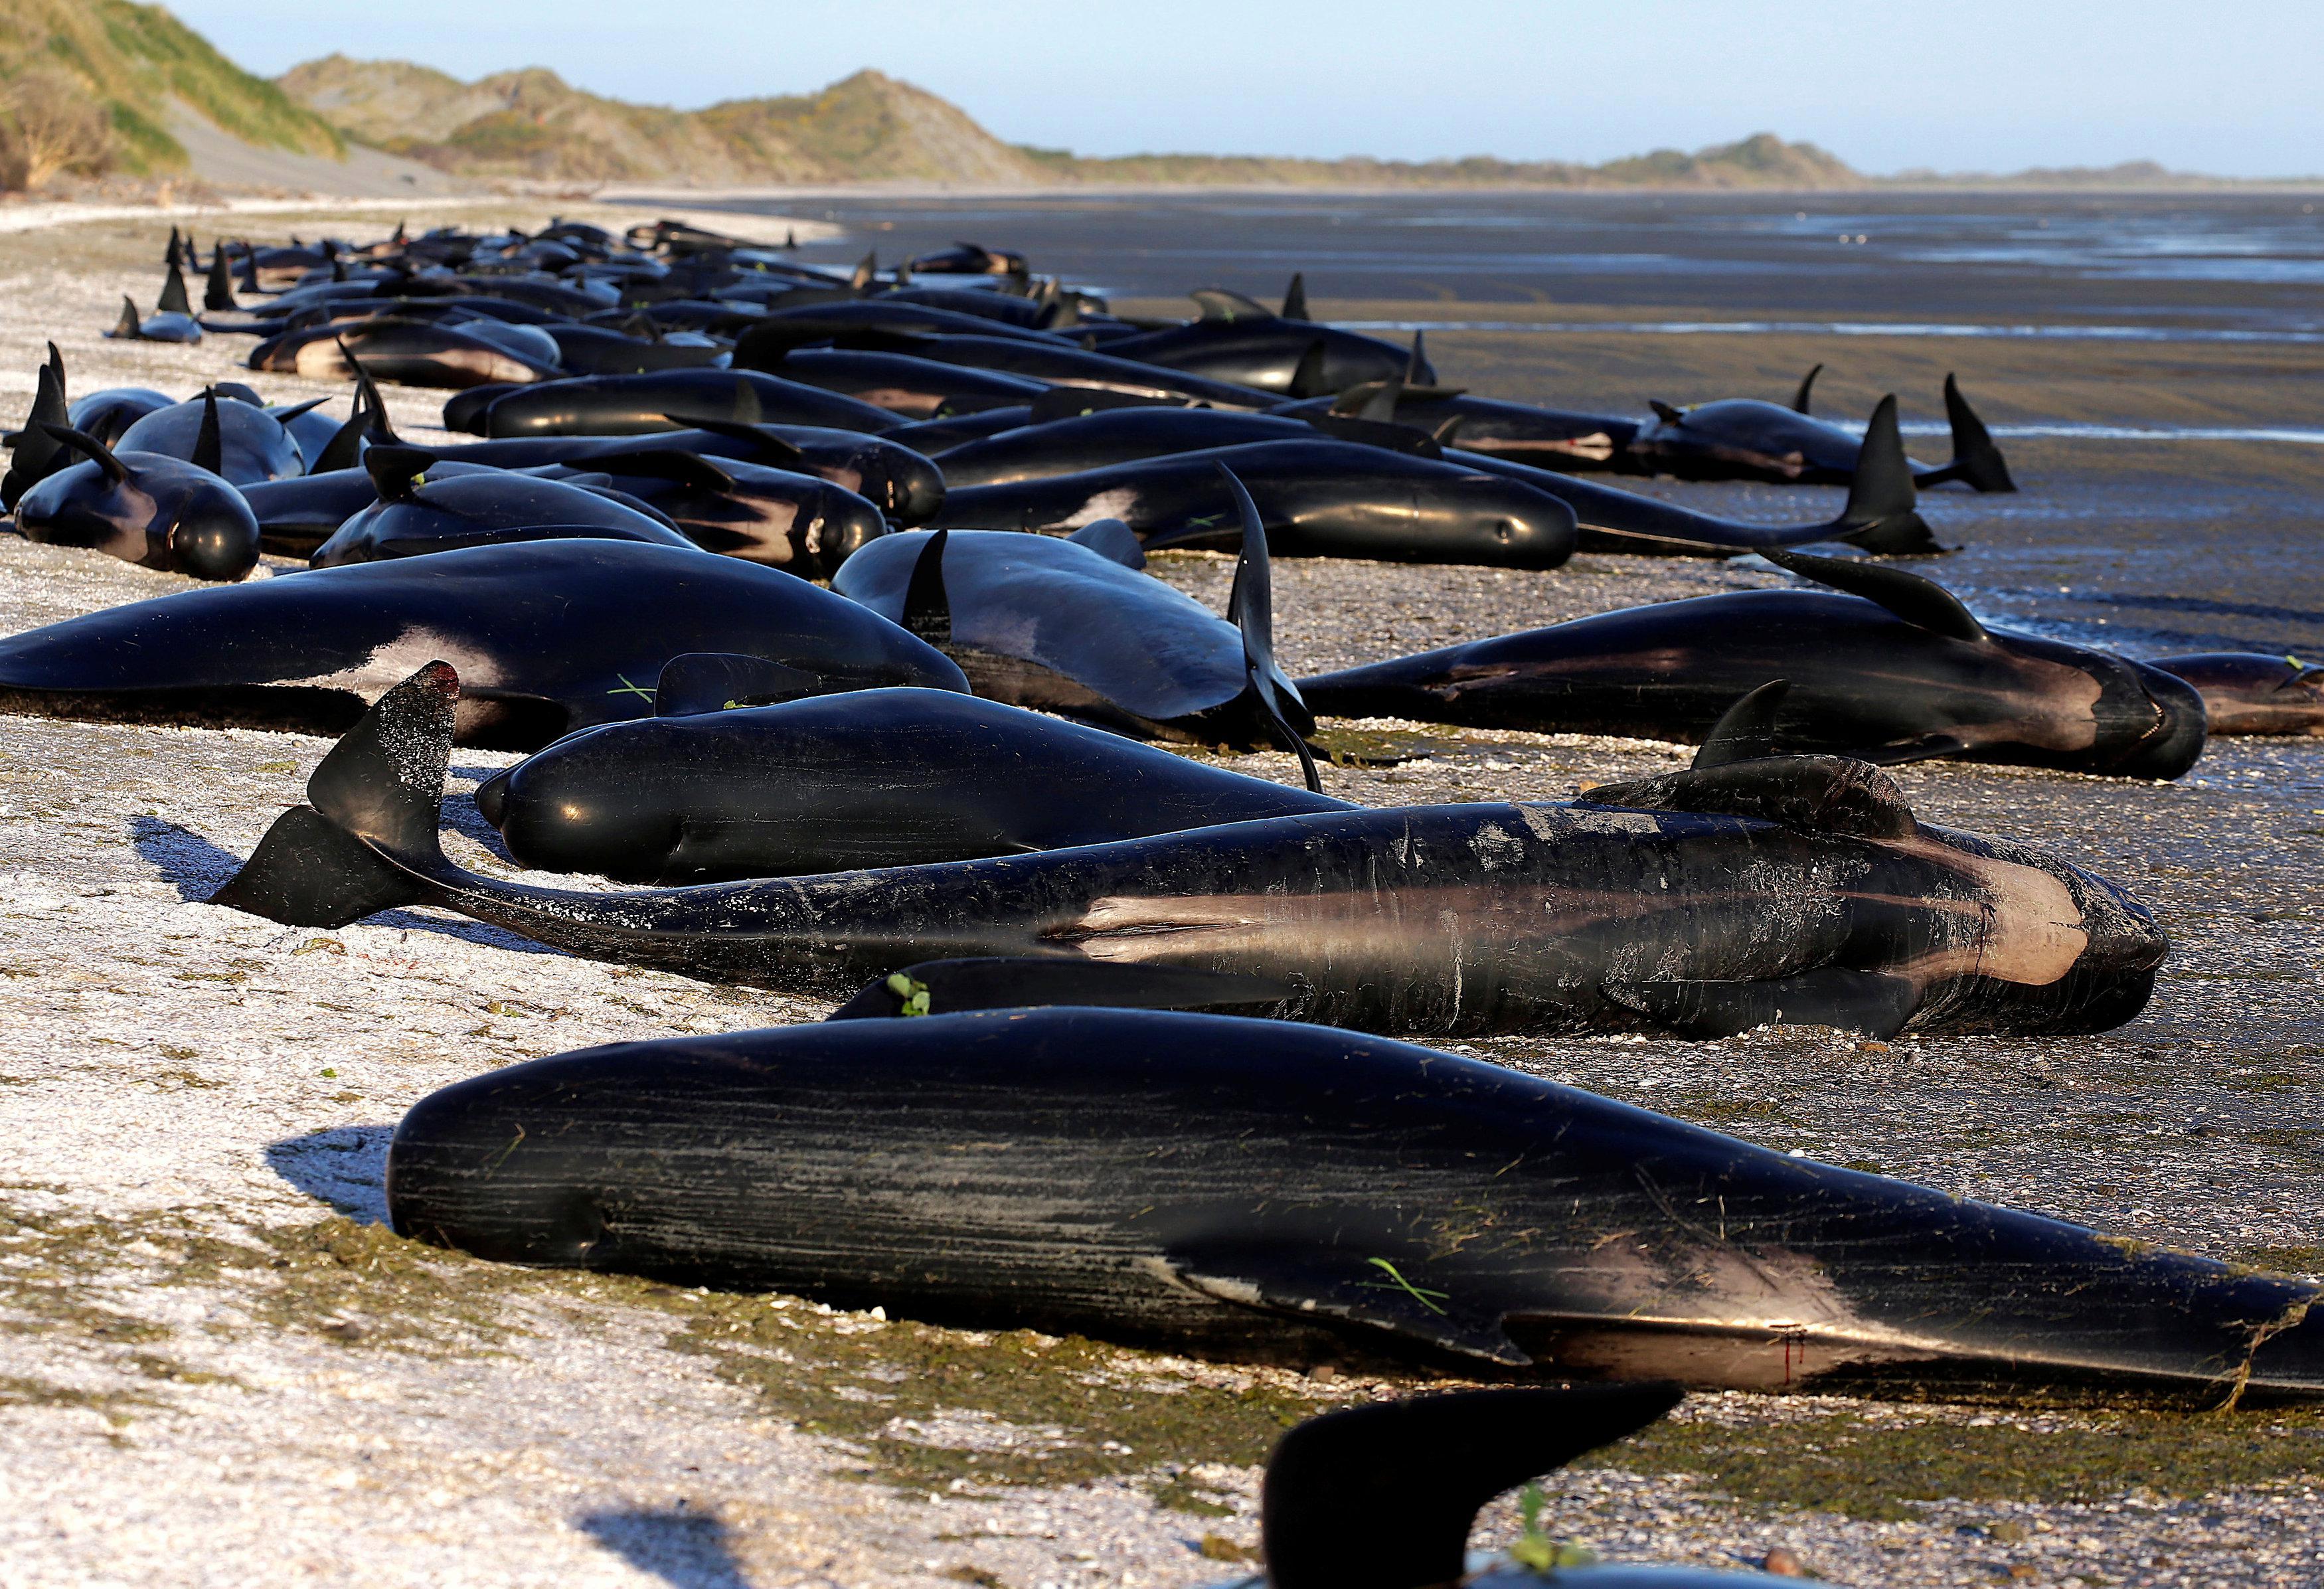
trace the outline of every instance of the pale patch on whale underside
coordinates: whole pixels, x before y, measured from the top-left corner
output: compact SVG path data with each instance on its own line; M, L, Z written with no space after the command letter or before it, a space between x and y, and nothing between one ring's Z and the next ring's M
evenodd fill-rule
M1118 487L1095 494L1071 514L1058 522L1067 528L1079 529L1103 519L1128 519L1136 510L1139 501L1139 493L1132 487Z
M355 666L307 681L317 687L343 688L371 703L432 661L445 661L453 667L465 691L496 688L504 679L499 661L469 642L416 627L375 649L368 659Z

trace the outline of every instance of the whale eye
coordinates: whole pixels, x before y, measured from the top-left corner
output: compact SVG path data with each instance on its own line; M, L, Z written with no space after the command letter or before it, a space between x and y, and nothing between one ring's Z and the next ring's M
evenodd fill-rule
M1495 536L1500 543L1507 544L1511 540L1513 530L1509 522L1504 519L1496 521L1494 526Z

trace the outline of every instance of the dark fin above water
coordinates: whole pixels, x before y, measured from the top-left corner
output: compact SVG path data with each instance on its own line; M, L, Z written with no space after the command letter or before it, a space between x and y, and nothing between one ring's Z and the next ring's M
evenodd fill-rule
M1188 295L1199 308L1201 319L1231 322L1277 318L1274 311L1242 294L1221 288L1208 287L1194 290Z
M1776 714L1790 690L1789 680L1776 679L1762 685L1738 698L1710 730L1692 763L1692 771L1701 771L1737 762L1760 760L1781 753L1775 729Z
M1117 518L1098 519L1073 532L1065 538L1132 570L1141 570L1147 566L1142 543L1126 523Z
M1139 407L1187 407L1182 399L1118 392L1102 389L1060 385L1052 387L1032 399L1028 406L1028 423L1037 425L1114 409Z
M1494 1497L1657 1422L1683 1400L1674 1385L1642 1384L1468 1390L1354 1407L1303 1422L1282 1437L1268 1460L1260 1495L1262 1552L1271 1589L1417 1589L1462 1580L1476 1514Z
M1305 399L1333 394L1325 378L1326 348L1323 340L1318 338L1308 345L1300 356L1290 380L1287 394L1296 399Z
M245 239L242 245L243 269L238 284L239 291L255 294L261 291L255 260L257 252Z
M1225 617L1239 629L1242 641L1246 682L1277 736L1298 760L1305 785L1311 792L1323 793L1316 762L1304 735L1314 731L1314 720L1295 684L1281 671L1273 653L1271 607L1271 565L1263 522L1249 492L1227 465L1216 466L1235 501L1241 524L1241 547Z
M39 427L55 445L61 448L77 450L96 462L109 480L117 483L128 477L125 467L109 448L84 431L62 424L42 421Z
M179 261L181 244L181 229L173 224L165 245L164 263L166 266L174 266Z
M1169 966L1130 965L1062 956L956 958L919 963L871 983L827 1019L833 1021L957 1013L971 1011L1042 1006L1093 1006L1178 1010L1282 1002L1298 996L1298 988L1275 979Z
M1836 537L1881 556L1925 555L1945 551L1917 512L1917 489L1898 426L1895 397L1885 395L1874 411L1862 442L1843 513L1831 526Z
M206 285L204 309L210 312L235 312L241 308L235 296L226 252L222 244L215 241Z
M952 623L942 566L949 532L945 528L932 531L916 559L908 580L900 621L900 625L928 644L941 648L952 641Z
M134 339L140 335L140 319L133 300L124 293L122 314L109 335L115 338Z
M1825 366L1819 362L1809 369L1799 383L1790 406L1796 412L1804 416L1811 414L1812 392L1816 379Z
M157 301L157 312L172 312L190 316L192 309L182 272L178 263L173 259L168 268L163 287Z
M404 445L375 444L364 453L363 462L382 501L410 500L417 485L424 484L425 470L438 461L436 453Z
M1952 460L1945 473L1968 484L1979 493L2015 493L2016 488L2005 459L1984 423L1962 395L1953 374L1948 373L1944 383L1944 399L1951 435Z
M216 387L208 387L203 393L203 414L189 461L196 467L215 474L222 474L224 461L222 435L217 408L218 395Z
M1787 571L1850 595L1870 600L1904 621L1925 631L1971 644L1988 642L1988 632L1959 598L1939 583L1904 569L1790 550L1774 549L1761 555Z
M823 686L816 674L758 657L733 653L691 652L671 659L662 669L655 687L655 708L657 716L686 716L775 704L819 693Z
M359 467L362 459L367 422L359 392L348 420L339 427L316 457L309 463L307 473L313 475L336 472Z
M1303 273L1295 273L1287 287L1279 317L1286 319L1305 321L1310 319Z
M1416 328L1404 376L1405 384L1412 386L1433 384L1434 381L1433 367L1425 354L1425 332Z
M1683 410L1659 400L1649 399L1648 407L1664 423L1675 424L1683 422L1684 416Z
M1746 817L1804 832L1835 833L1876 839L1910 837L1918 825L1900 788L1885 773L1863 761L1828 755L1774 756L1599 786L1579 799L1587 805Z

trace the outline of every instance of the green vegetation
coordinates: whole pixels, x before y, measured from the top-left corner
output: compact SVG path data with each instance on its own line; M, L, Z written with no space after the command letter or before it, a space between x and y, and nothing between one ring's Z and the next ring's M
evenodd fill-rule
M13 185L38 184L60 174L99 175L116 167L143 175L181 170L187 152L164 125L173 101L246 143L342 158L346 142L327 123L291 100L278 86L241 69L162 8L124 0L0 0L0 170Z

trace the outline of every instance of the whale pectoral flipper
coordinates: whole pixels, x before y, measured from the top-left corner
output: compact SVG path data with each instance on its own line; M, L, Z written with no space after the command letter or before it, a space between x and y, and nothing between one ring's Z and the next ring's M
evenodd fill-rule
M671 659L662 669L653 691L656 716L665 717L703 715L728 709L770 705L819 693L821 682L813 673L755 656L717 652L688 652Z
M1429 1286L1425 1276L1410 1276L1388 1258L1366 1258L1323 1249L1312 1254L1172 1254L1170 1270L1182 1284L1217 1299L1309 1320L1362 1326L1435 1349L1513 1367L1529 1367L1535 1361L1508 1337L1499 1315L1483 1316L1463 1306L1462 1298Z
M1955 735L1932 733L1906 742L1856 752L1855 758L1877 765L1897 765L1960 754L1970 748L1967 742Z
M1789 977L1754 981L1672 981L1608 983L1602 988L1608 997L1690 1039L1713 1040L1770 1024L1828 1027L1883 1039L1896 1034L1914 1012L1922 991L1909 979L1829 965Z

